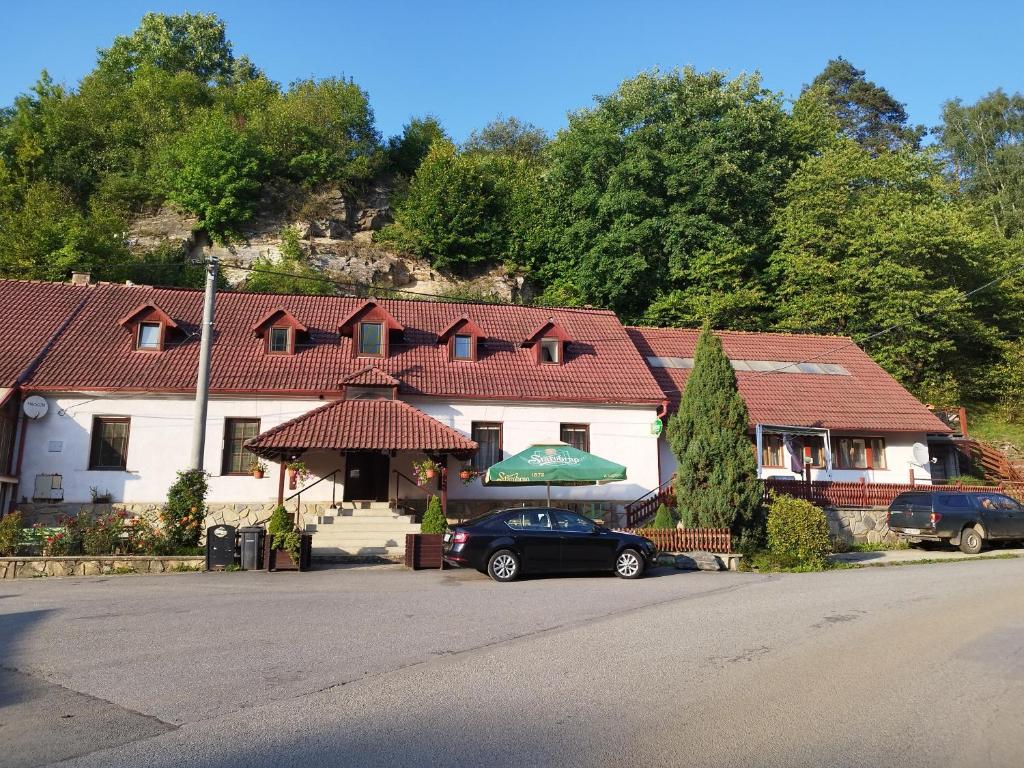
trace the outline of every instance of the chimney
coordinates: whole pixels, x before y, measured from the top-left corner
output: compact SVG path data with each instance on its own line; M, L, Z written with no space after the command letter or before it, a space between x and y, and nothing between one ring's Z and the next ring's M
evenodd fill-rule
M70 284L75 285L81 285L83 286L91 284L91 272L83 272L73 271L71 274Z

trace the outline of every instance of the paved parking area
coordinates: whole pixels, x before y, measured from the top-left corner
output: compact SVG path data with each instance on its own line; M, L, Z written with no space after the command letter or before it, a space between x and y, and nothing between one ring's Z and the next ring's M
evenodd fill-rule
M0 766L128 766L499 765L598 766L649 761L667 765L1021 765L1024 754L1018 719L1024 696L1024 560L991 560L952 567L920 566L782 575L666 571L634 583L609 577L533 579L502 586L470 571L410 572L394 567L341 568L302 574L238 573L30 580L0 584L0 744ZM935 730L936 721L963 726Z

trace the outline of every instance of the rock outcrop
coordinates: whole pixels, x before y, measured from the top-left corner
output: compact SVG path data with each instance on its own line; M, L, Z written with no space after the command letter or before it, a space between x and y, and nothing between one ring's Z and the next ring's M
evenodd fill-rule
M243 283L248 273L244 269L260 258L275 262L281 259L282 232L289 226L298 232L305 257L314 268L356 292L373 293L374 289L397 289L411 298L415 295L510 300L532 298L523 278L496 267L469 278L460 278L440 273L422 259L398 252L374 242L374 234L391 221L390 191L385 185L376 185L358 199L333 188L302 195L301 204L296 204L298 192L275 190L261 202L260 211L244 228L242 240L229 246L212 243L204 233L195 231L196 219L165 205L153 214L140 216L130 225L129 246L139 252L149 251L163 244L180 244L196 261L215 254L221 262L226 279L235 286Z

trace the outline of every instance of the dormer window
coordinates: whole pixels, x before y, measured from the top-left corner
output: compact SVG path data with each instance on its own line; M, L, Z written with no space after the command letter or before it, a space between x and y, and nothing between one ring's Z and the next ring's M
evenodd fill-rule
M452 358L455 360L474 360L473 348L474 340L472 335L466 334L454 334L452 344Z
M138 328L138 333L136 342L136 349L144 351L158 351L162 348L163 326L161 322L140 322Z
M268 337L268 352L274 354L288 354L292 352L292 329L289 327L272 327L269 332Z
M290 312L283 308L277 307L264 314L251 329L255 335L263 339L264 347L267 354L278 355L293 355L296 351L296 342L300 335L305 339L310 330Z
M571 343L571 337L566 330L554 317L550 317L547 321L535 329L521 344L525 347L532 347L536 363L540 365L562 365L565 361L566 344Z
M561 363L561 359L562 341L556 338L543 338L540 342L540 362L544 364L554 364L556 365Z
M363 322L359 324L358 339L358 354L361 356L366 356L383 357L383 324L376 322Z
M135 351L156 352L162 351L168 338L178 329L177 323L164 311L154 304L141 304L117 322L131 334L132 346Z
M346 316L338 327L342 343L347 345L353 357L364 357L387 358L389 354L389 345L403 334L406 328L378 302L372 299L365 301ZM351 340L349 347L347 340Z
M449 352L449 358L454 361L474 362L478 359L479 346L484 340L486 336L482 328L466 315L461 315L453 321L443 330L438 334L438 344L447 344Z

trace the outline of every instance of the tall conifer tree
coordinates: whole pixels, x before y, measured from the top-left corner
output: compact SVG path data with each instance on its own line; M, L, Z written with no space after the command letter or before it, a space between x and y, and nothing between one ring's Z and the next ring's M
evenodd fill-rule
M678 463L676 491L678 509L685 527L727 527L738 533L756 520L761 501L755 458L748 432L748 410L738 391L735 374L717 336L706 324L697 341L693 369L688 379L678 411L669 422L668 437Z

